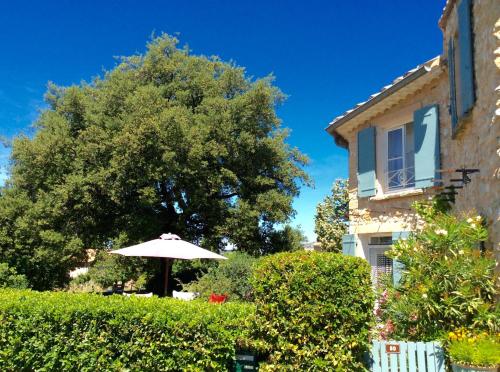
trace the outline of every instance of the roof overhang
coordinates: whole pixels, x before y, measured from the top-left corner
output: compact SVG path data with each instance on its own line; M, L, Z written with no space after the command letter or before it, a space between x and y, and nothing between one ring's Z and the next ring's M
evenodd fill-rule
M442 30L444 30L448 19L454 6L456 2L456 0L446 0L446 2L441 16L438 22L438 24Z
M385 87L378 93L374 94L365 102L359 103L356 107L337 117L332 121L326 129L327 132L333 136L337 145L346 148L348 144L344 136L347 131L365 122L371 118L389 109L409 96L414 94L439 76L443 70L440 61L439 56L410 71L401 77L397 78L393 83Z

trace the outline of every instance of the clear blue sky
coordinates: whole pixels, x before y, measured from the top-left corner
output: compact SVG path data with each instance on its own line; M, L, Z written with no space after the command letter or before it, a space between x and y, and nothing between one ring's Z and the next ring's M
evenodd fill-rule
M437 24L445 0L396 0L346 1L326 0L288 1L282 0L222 1L139 1L135 0L95 1L0 1L0 135L11 137L22 132L31 134L30 125L43 105L43 93L49 80L61 85L78 83L113 67L115 63L113 56L128 55L143 51L152 32L178 34L182 44L188 44L194 54L216 55L245 67L250 75L257 77L275 74L276 84L290 97L278 111L284 125L292 130L289 143L308 155L311 161L308 171L315 183L315 189L304 189L295 203L297 214L293 223L301 226L309 239L313 239L315 205L328 193L333 180L347 176L347 152L337 147L324 129L331 119L361 101L409 69L439 54L442 46L441 34ZM4 179L8 150L0 150L0 162L3 166L0 182Z

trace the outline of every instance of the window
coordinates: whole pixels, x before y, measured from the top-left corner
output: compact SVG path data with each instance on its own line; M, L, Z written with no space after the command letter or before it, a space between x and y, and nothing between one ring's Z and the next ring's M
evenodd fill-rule
M373 236L375 237L371 237L370 240L369 245L392 245L392 236Z
M376 288L379 284L381 278L386 275L392 275L393 260L384 254L389 250L389 247L392 243L392 236L380 236L378 237L370 237L369 246L369 255L372 274L372 280Z
M386 190L391 191L406 188L414 187L414 154L413 123L409 123L405 125L388 131L387 134L387 160L386 183Z

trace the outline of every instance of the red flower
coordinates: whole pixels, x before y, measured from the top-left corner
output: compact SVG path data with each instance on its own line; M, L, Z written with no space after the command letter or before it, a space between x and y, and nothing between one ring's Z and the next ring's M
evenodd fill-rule
M394 332L394 325L391 319L387 320L385 327L385 331L386 330L388 334L390 334Z
M388 291L386 290L384 290L379 300L379 304L382 305L386 303L388 299Z

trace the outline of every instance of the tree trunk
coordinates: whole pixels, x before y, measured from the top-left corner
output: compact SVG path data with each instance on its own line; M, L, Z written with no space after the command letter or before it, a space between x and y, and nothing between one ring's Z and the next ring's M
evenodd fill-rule
M171 295L171 292L169 287L170 283L169 283L171 267L172 265L173 259L169 258L162 258L163 270L163 277L162 296L166 297Z

